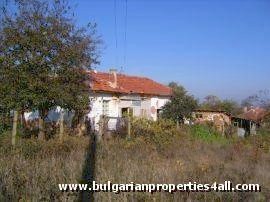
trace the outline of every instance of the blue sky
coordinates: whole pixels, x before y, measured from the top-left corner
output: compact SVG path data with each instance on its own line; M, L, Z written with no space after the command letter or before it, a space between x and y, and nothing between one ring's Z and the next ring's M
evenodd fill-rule
M125 29L125 0L75 0L74 4L78 23L84 25L88 22L96 22L98 31L104 42L102 48L101 63L96 70L105 71L112 67L123 68L124 73L145 76L166 84L170 81L176 81L185 86L190 93L201 99L210 93L225 98L231 98L239 101L249 95L255 93L260 89L270 89L270 0L225 0L221 1L215 0L161 0L127 0L127 29L126 52L124 43ZM116 1L117 35L118 47L116 48L114 4ZM126 62L123 61L126 55Z

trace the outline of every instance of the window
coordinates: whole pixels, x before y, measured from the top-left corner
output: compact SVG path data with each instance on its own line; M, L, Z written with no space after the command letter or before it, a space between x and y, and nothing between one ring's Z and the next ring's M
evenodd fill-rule
M102 107L102 114L106 116L110 115L109 114L109 100L103 100Z
M128 116L128 115L132 117L133 115L133 108L129 107L125 108L122 108L121 111L122 117Z
M196 118L203 118L203 115L201 114L196 114Z

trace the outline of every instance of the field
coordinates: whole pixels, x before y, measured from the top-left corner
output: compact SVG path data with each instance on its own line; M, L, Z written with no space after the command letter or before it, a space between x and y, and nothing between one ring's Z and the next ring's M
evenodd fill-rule
M131 192L118 194L101 192L93 194L96 201L268 201L270 197L270 138L267 134L250 137L245 139L233 137L229 138L222 137L214 131L205 126L181 127L177 129L172 123L164 121L157 123L145 121L138 121L133 123L132 138L128 139L119 136L97 143L95 155L91 156L92 144L89 137L75 137L67 136L62 143L54 139L42 142L35 139L27 139L19 138L18 146L14 149L11 148L10 141L8 134L1 136L0 143L0 201L78 201L82 200L82 194L77 192L59 192L57 183L84 183L88 180L93 178L99 183L105 183L109 180L114 183L181 183L190 182L204 183L223 182L230 179L234 184L241 183L257 183L261 185L261 192L236 192L232 193L224 192L206 192L198 193L192 192L158 193L135 193Z

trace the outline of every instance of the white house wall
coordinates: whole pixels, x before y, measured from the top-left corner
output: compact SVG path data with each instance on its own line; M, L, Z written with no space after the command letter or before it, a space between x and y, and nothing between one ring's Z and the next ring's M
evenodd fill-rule
M100 129L99 128L99 124L100 116L103 115L103 100L108 100L108 116L111 117L108 124L109 129L114 130L116 129L117 122L117 118L122 117L121 110L122 108L126 108L131 107L133 110L133 116L138 117L142 117L149 118L153 120L157 120L157 109L161 109L170 98L158 97L142 97L138 95L128 95L116 96L112 94L106 93L96 93L90 95L90 105L91 109L87 116L90 118L92 127L96 130ZM47 118L48 121L58 121L60 116L60 112L61 108L57 107L56 109L50 111ZM26 120L38 119L39 115L38 111L33 112L25 113ZM65 113L65 119L68 123L72 123L71 122L73 115L72 113ZM132 102L136 100L138 102Z
M131 107L133 110L133 116L137 117L141 117L144 112L144 116L153 120L157 120L157 109L161 109L169 99L168 97L142 97L138 95L129 95L115 96L111 94L107 93L95 93L90 96L91 102L90 107L91 105L91 110L87 117L91 118L92 126L97 130L99 129L98 123L103 112L103 100L109 101L109 108L107 116L111 117L108 124L109 129L113 130L116 129L117 119L118 117L122 117L121 110L123 108L127 108ZM135 106L133 101L137 101L137 104Z
M157 119L157 110L162 108L169 100L169 98L167 97L152 97L151 100L151 115L152 119L156 121Z
M90 118L92 127L96 130L100 129L98 124L100 119L101 114L102 116L103 114L103 100L105 100L109 101L109 107L108 116L111 117L119 117L118 106L118 98L110 94L92 94L90 97L90 104L91 110L87 116ZM110 123L108 124L112 126L116 124ZM112 122L112 120L109 121Z
M60 117L61 107L60 108L59 106L54 109L50 110L45 120L47 122L55 122L59 121ZM39 113L37 109L36 111L30 112L25 112L24 115L26 121L37 120L39 117ZM65 122L69 125L71 125L72 119L74 115L74 113L73 112L69 112L66 110L64 110L64 118Z

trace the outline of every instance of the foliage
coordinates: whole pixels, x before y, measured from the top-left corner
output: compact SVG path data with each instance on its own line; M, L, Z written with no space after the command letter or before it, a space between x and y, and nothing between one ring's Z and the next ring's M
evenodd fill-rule
M10 120L9 113L8 113L4 110L0 110L0 135L4 132L11 129Z
M152 142L160 146L163 145L168 144L172 139L172 137L178 134L178 132L176 128L176 124L173 121L164 119L160 119L157 121L153 121L148 119L140 118L135 118L132 120L131 127L132 131L131 132L133 137L142 137L149 142Z
M89 77L86 71L98 62L97 46L100 41L96 34L96 25L89 24L87 27L77 27L73 19L71 7L64 0L56 1L34 0L21 0L14 3L15 8L8 12L4 8L2 14L0 32L0 100L0 105L8 109L39 111L39 115L43 119L46 117L49 110L57 106L70 110L77 110L82 111L88 108L89 82Z
M237 115L241 113L242 111L241 107L240 106L236 101L227 99L223 100L222 100L218 97L214 95L209 95L205 97L204 101L200 104L200 108L202 109L211 110L218 110L225 111L233 115Z
M191 126L191 134L195 137L193 138L201 139L209 143L219 142L220 143L227 143L230 141L223 136L213 127L211 127L203 124L201 125L195 125Z
M197 107L197 100L194 99L194 97L188 94L184 87L174 82L171 82L168 86L172 88L173 94L170 100L170 102L166 103L164 107L162 108L162 112L161 116L164 118L170 119L174 121L175 122L183 122L184 118L188 118L191 117L191 114L193 110Z

